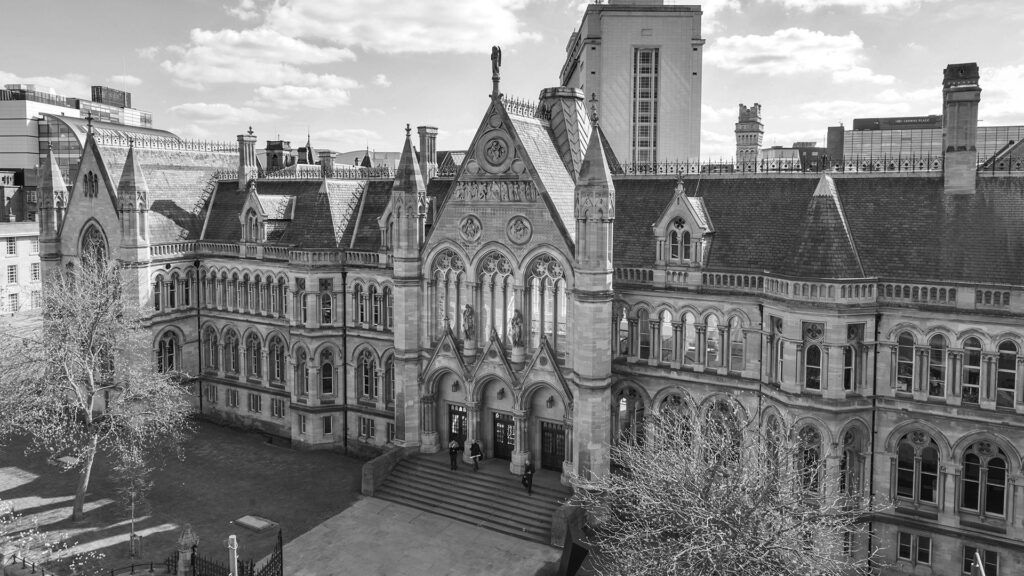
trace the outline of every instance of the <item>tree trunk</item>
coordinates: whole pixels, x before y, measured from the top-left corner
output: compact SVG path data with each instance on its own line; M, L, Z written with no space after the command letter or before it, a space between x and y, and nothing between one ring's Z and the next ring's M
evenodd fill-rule
M95 458L98 441L98 434L94 433L90 438L88 447L84 452L85 461L82 466L74 503L72 521L81 521L84 517L84 508L85 498L90 479L91 471Z

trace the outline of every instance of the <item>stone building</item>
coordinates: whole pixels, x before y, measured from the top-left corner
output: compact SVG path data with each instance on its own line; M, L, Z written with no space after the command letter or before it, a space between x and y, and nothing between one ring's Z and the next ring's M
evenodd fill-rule
M430 177L417 161L408 127L398 171L353 171L353 178L255 179L255 136L239 135L237 148L169 149L90 136L71 197L56 172L45 179L40 225L44 267L76 256L84 238L98 238L136 274L140 301L150 308L156 361L196 376L202 411L288 439L296 446L432 452L451 441L479 441L489 457L507 460L510 473L520 473L527 459L553 470L603 474L611 468L609 444L640 440L646 415L669 409L788 432L802 439L807 458L821 467L817 490L865 494L894 505L872 517L872 540L846 542L847 554L878 546L897 572L960 575L966 558L979 551L992 575L1024 571L1024 478L1021 459L1024 442L1024 195L1020 172L977 173L973 164L951 157L942 170L907 173L614 175L608 142L580 89L546 88L535 108L501 97L495 68L494 89L474 138L453 178ZM945 97L956 104L958 121L945 149L968 156L979 86L952 66L946 69Z

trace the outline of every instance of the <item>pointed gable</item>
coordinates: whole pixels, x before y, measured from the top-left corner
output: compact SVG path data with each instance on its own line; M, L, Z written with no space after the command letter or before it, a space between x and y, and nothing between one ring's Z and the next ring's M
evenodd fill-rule
M807 276L819 278L861 278L865 276L855 244L833 180L830 176L824 174L819 181L815 190L810 199L799 234L791 251L790 258L785 267L788 273L799 276Z
M585 157L581 163L580 170L575 189L576 203L576 218L614 218L615 212L615 187L613 183L599 132L599 126L595 125L591 133Z

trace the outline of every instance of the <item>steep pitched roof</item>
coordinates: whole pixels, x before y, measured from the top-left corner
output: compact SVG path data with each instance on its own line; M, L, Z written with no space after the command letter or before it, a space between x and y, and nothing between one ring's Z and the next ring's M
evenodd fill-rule
M52 201L55 206L59 203L60 205L67 206L68 191L58 164L51 148L47 153L47 161L42 166L39 183L40 190L42 195L51 195L45 201Z
M800 176L709 177L688 175L684 180L694 196L702 198L716 231L706 263L709 269L775 273L796 276L830 277L860 273L851 270L854 250L865 276L910 281L952 281L1024 284L1024 178L1015 176L979 177L975 195L944 195L941 175L883 176L835 176L835 212L820 194L813 207L811 203L820 181ZM673 196L674 180L635 178L615 178L618 203L615 227L615 259L618 266L653 267L655 254L652 224ZM822 242L820 236L802 230L819 213L831 243L846 255L831 261L832 252L814 247ZM846 233L838 216L846 217ZM801 258L792 255L806 250Z
M574 215L575 195L575 184L555 147L552 135L545 120L510 114L509 118L513 129L518 137L546 193L542 196L559 218L571 241L575 242L576 227Z
M237 153L216 151L135 147L133 153L137 167L148 188L150 242L155 244L185 240L198 239L201 233L210 194L217 185L214 178L216 172L233 168L237 165ZM115 177L123 175L128 156L128 148L97 143L96 149L108 174Z
M136 156L134 146L130 146L117 187L117 195L119 203L131 205L140 200L144 201L149 196L149 189L140 163L136 160Z
M861 278L865 276L833 179L823 174L807 206L806 214L785 266L787 272L794 275L822 278Z

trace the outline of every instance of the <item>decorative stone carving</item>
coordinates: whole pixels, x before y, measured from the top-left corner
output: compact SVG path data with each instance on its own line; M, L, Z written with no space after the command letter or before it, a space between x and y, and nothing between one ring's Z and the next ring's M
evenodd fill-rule
M523 317L519 309L515 309L511 322L511 339L514 347L523 347Z
M460 234L463 239L469 242L475 242L481 237L482 231L482 225L480 220L474 215L466 215L461 221L459 227Z
M519 215L510 219L506 230L508 238L512 243L520 245L525 244L532 238L532 224L525 216Z
M804 329L804 340L816 342L821 340L824 334L824 328L823 324L814 322L806 322L803 327Z
M466 339L473 339L475 331L475 313L473 307L467 303L463 311L463 327Z
M457 183L452 195L452 201L486 201L503 203L508 202L535 202L538 198L538 193L532 182L528 181L461 181Z
M479 140L474 156L484 170L493 174L500 174L508 171L515 156L511 140L508 134L500 129L493 129L483 134Z

